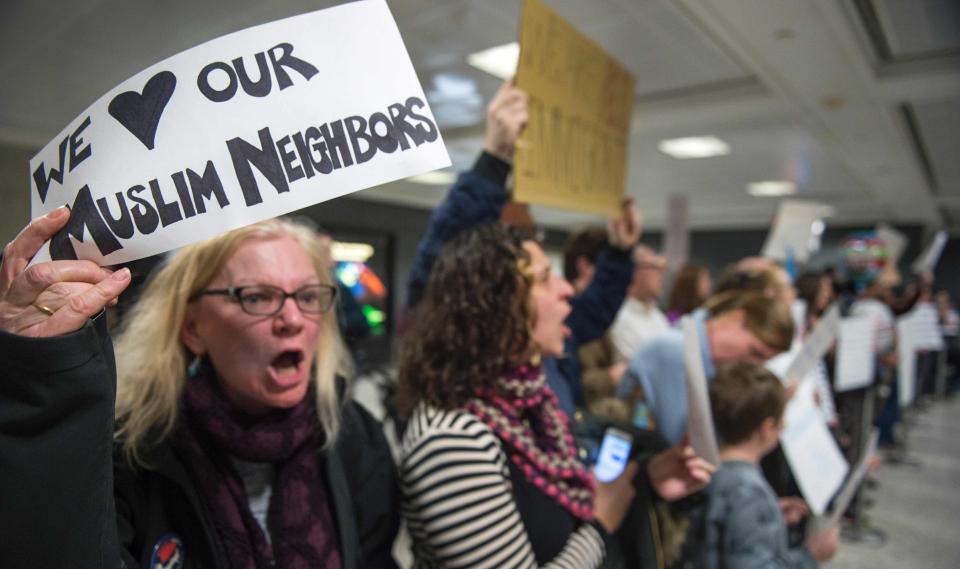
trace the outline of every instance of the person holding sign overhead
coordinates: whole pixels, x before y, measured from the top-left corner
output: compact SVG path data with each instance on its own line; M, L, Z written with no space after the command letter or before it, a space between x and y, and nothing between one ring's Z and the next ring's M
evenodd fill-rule
M419 302L432 267L443 245L458 233L499 219L509 196L506 185L519 137L526 125L528 117L528 96L508 81L503 84L488 106L484 149L471 170L461 174L443 202L436 207L418 247L417 255L409 276L407 307L412 310ZM570 328L562 358L546 358L544 362L548 383L558 396L561 409L571 416L575 408L584 404L581 382L581 370L576 354L579 346L602 337L613 322L625 296L633 274L633 264L629 254L641 235L639 213L630 200L624 200L620 217L609 221L607 242L592 264L590 281L583 290L571 299L572 310L565 324Z
M32 222L6 249L0 272L0 344L8 370L0 386L0 487L5 489L1 519L3 567L191 567L196 568L395 567L390 551L398 527L397 496L391 457L379 426L359 405L341 402L344 357L333 308L337 293L315 230L291 221L269 219L184 248L170 257L149 282L117 341L116 365L103 311L131 282L128 269L111 273L88 261L55 261L26 266L42 244L67 223L69 213L64 207Z

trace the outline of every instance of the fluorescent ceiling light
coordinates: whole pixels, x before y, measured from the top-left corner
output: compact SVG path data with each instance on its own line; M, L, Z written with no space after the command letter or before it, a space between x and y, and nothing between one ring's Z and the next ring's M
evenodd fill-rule
M763 181L759 182L750 183L747 188L748 193L757 197L776 197L790 195L796 193L796 184L790 181Z
M505 80L509 79L515 75L518 61L520 48L516 41L477 52L467 56L467 63L474 67L501 79Z
M366 243L344 242L335 241L331 245L331 255L335 262L357 262L362 263L367 261L375 252L374 247Z
M437 170L405 178L406 181L420 184L431 185L452 185L456 178L455 173L449 170Z
M699 137L691 137L663 140L658 144L658 149L663 153L675 158L680 159L702 158L726 155L730 153L730 147L728 143L714 136L703 136Z

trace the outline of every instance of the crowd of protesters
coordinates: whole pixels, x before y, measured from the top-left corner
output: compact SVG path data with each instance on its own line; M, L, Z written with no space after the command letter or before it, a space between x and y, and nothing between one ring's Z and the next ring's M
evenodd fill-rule
M0 384L0 487L10 488L0 505L3 567L390 568L411 559L414 567L726 567L814 567L835 555L840 543L837 526L798 531L810 514L778 446L786 406L795 389L763 366L798 345L835 303L845 315L869 317L875 332L876 378L868 387L838 394L827 353L815 393L833 434L852 463L863 451L867 427L879 426L881 447L897 449L902 410L897 392L896 318L922 303L935 303L953 364L960 321L945 292L935 295L928 274L899 291L900 279L882 251L845 257L841 280L828 271L795 275L770 260L749 256L715 276L703 265L674 266L641 240L640 214L629 199L609 225L573 234L556 268L531 227L509 227L499 221L510 196L508 184L516 142L527 121L527 95L508 82L489 104L484 150L432 214L408 279L407 322L394 357L396 384L388 404L403 421L398 444L392 449L377 419L350 398L351 362L338 325L338 288L325 238L304 223L270 219L179 250L158 266L112 338L105 314L132 281L128 268L112 271L87 261L56 261L27 266L42 244L66 224L70 212L61 208L30 223L4 251L0 279L0 344L7 370ZM689 362L680 323L689 321L697 332L720 454L718 465L698 456L687 440ZM602 435L610 426L629 436L632 448L620 475L599 482L590 463ZM412 547L395 558L394 542L404 530ZM853 506L844 523L861 523ZM868 239L854 235L849 250Z

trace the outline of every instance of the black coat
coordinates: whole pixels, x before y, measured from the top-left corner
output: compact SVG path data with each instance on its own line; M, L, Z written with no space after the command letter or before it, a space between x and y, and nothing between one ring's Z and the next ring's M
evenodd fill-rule
M147 458L150 469L132 468L115 456L112 439L116 376L112 347L102 315L79 331L57 338L31 339L0 332L0 350L6 370L0 381L0 566L7 568L146 568L157 545L174 535L182 542L183 569L228 569L227 562L215 531L200 506L199 495L183 464L168 445L159 445ZM390 552L399 524L399 504L393 461L378 422L354 402L344 406L341 436L333 449L319 454L329 487L344 569L396 567Z

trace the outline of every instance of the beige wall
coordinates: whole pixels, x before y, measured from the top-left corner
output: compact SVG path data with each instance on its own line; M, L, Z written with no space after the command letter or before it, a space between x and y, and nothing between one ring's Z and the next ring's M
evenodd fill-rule
M29 160L35 154L36 150L0 145L0 246L4 245L12 239L29 220Z

